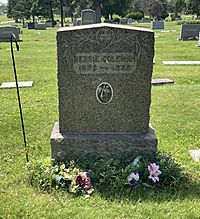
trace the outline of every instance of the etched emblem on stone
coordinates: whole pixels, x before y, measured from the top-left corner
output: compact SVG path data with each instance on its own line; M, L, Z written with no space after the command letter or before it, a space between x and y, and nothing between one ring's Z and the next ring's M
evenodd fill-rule
M114 36L113 31L107 28L103 28L105 29L99 29L101 30L97 31L96 36L97 41L101 44L109 44L112 40Z
M103 104L107 104L112 100L113 96L113 90L110 84L109 84L105 82L104 82L100 84L99 84L96 90L96 96L98 101Z

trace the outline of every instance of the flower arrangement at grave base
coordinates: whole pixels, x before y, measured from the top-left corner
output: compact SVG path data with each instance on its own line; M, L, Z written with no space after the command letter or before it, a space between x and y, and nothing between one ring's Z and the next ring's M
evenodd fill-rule
M159 191L166 188L177 187L184 183L186 178L180 167L169 155L166 155L159 153L153 158L142 156L135 156L130 154L119 159L97 158L86 156L84 156L76 161L70 161L60 164L55 164L51 159L45 159L40 161L36 160L27 164L28 175L29 182L33 185L51 192L51 188L61 189L73 194L90 196L94 191L111 194L117 193L120 191L134 191L138 189L159 189Z

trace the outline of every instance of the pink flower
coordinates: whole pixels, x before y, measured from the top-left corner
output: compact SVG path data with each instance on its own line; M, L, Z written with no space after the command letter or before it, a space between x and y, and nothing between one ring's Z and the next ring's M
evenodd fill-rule
M156 165L156 163L150 163L152 164L148 165L148 169L149 173L150 174L148 178L150 179L155 183L157 181L159 181L159 177L158 176L162 173L159 169L159 165Z

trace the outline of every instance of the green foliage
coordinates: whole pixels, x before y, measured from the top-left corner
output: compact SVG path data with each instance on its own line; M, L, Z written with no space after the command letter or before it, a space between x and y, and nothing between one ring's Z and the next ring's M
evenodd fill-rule
M53 179L55 178L56 166L54 166L53 167L52 162L50 159L46 158L47 159L39 160L35 160L28 163L27 164L27 169L28 179L31 184L31 185L35 186L39 188L42 188L48 191L52 188L53 184Z
M144 16L144 14L140 12L133 12L126 14L125 18L126 17L127 18L131 18L138 21L139 20L141 20Z
M178 14L175 15L175 13L171 13L170 16L171 17L171 21L175 21L177 19L181 19L181 16Z
M38 185L38 187L44 188L49 190L57 181L57 187L66 189L66 191L78 194L91 194L93 190L89 182L89 188L81 187L77 185L77 176L81 174L86 174L88 172L91 177L95 190L101 193L108 193L114 195L117 191L126 192L131 190L127 177L132 173L138 173L140 177L139 183L138 184L139 188L146 187L164 190L162 189L177 188L183 185L187 182L187 178L184 175L179 165L168 155L159 152L156 157L152 158L145 156L134 156L133 154L129 154L118 159L99 158L89 157L83 157L75 161L71 161L65 164L58 164L53 166L49 159L35 161L28 164L28 170L29 180L32 185ZM161 174L159 177L161 179L157 182L153 182L149 177L148 165L151 163L155 163L160 166Z
M200 20L182 20L175 22L179 25L186 24L200 24Z

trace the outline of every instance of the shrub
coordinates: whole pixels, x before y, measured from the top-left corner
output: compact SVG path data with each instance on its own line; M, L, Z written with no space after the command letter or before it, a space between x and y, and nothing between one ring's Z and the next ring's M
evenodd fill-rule
M113 22L115 23L119 23L120 21L120 17L118 15L114 14L113 17Z
M124 192L134 190L138 187L142 189L146 188L157 189L179 188L187 179L181 170L180 166L168 155L159 152L155 157L141 156L134 156L133 154L129 154L118 159L98 158L87 156L80 158L76 161L70 161L65 164L61 164L53 165L50 159L38 160L28 163L28 169L29 182L33 185L46 190L50 191L53 186L75 194L83 194L90 195L95 190L103 193L107 193L115 195L116 191L120 191Z
M181 17L178 13L176 17L175 18L175 14L173 13L170 14L171 20L171 21L175 21L177 19L181 19Z
M182 21L178 21L175 23L179 25L186 24L200 24L200 20L180 20Z
M144 16L144 14L140 12L133 12L126 14L126 16L124 17L128 18L132 18L134 20L139 20L143 18Z

